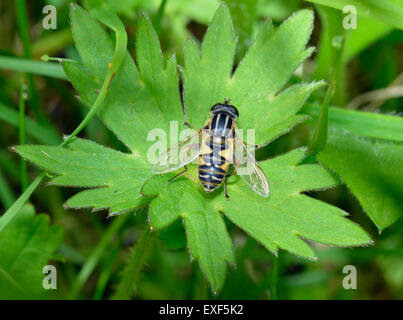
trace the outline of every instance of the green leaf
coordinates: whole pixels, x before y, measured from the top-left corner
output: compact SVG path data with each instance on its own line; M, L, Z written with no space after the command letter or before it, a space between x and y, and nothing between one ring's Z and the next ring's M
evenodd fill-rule
M158 235L158 238L164 242L165 246L169 249L173 249L173 250L182 248L186 247L186 237L185 232L183 228L183 224L178 219L177 221L173 223L166 228L160 231Z
M148 170L140 159L129 154L122 153L87 140L75 138L66 148L51 146L34 146L26 145L16 147L17 152L47 171L58 176L51 179L50 184L79 187L94 187L94 189L86 190L77 194L67 201L66 206L75 208L82 207L92 207L96 209L110 208L111 213L126 211L144 204L144 198L140 198L140 189L145 180L151 176Z
M44 295L45 291L42 286L42 281L45 275L41 272L55 251L61 244L63 236L63 230L58 226L49 226L49 218L44 215L34 215L34 206L26 204L19 213L6 227L0 234L0 299L37 298Z
M225 280L227 262L235 263L230 237L222 213L273 252L281 248L304 257L314 258L314 254L303 238L334 245L349 246L368 244L370 240L367 234L344 216L343 211L302 194L306 191L328 188L338 184L333 176L318 165L298 165L306 155L302 148L263 163L262 167L268 177L271 190L270 198L264 198L254 193L235 176L229 180L230 201L224 198L222 190L206 195L197 179L196 167L191 165L187 174L169 184L167 180L176 173L152 177L147 152L153 142L147 140L149 130L157 128L169 132L171 121L183 121L175 57L163 57L157 37L148 19L143 17L138 28L136 38L136 65L128 53L110 86L107 100L98 115L129 149L129 153L122 153L86 140L76 138L65 148L46 146L19 146L15 149L25 158L44 168L52 175L51 183L59 185L94 188L80 192L67 201L66 206L77 207L109 208L111 214L149 204L149 222L156 229L163 229L183 220L191 256L199 261L202 270L214 290L221 290ZM183 74L184 78L184 97L187 120L200 128L206 120L210 106L227 98L240 110L239 127L245 129L256 129L256 142L264 145L309 117L298 113L309 96L323 82L301 83L284 88L294 71L312 52L312 48L305 49L313 25L313 13L309 10L298 11L273 32L272 24L267 22L237 69L233 72L233 59L236 48L231 20L228 8L222 4L217 10L203 40L200 53L195 42L189 40L185 46ZM92 104L106 74L113 52L113 45L108 35L97 22L78 6L71 11L73 37L82 60L82 64L63 61L64 70L87 106Z
M196 171L194 167L187 175L188 179L180 178L169 184L167 176L158 176L148 181L143 190L146 195L159 194L151 203L149 215L151 225L157 229L163 228L180 218L184 220L190 250L194 258L199 258L202 270L215 290L219 290L224 280L225 261L233 262L231 245L220 212L275 254L279 248L310 259L316 259L312 249L303 239L307 239L331 245L344 246L366 245L371 242L370 238L360 227L344 217L347 213L337 208L306 196L302 192L325 189L337 185L337 180L319 165L306 164L297 166L305 157L305 150L297 149L285 155L260 163L270 182L271 192L269 199L257 195L236 176L229 179L229 187L230 200L226 200L222 194L205 194L196 180Z
M148 181L143 190L144 195L159 194L151 203L149 209L149 216L151 225L157 229L161 229L171 224L179 218L182 218L185 226L188 244L193 259L199 259L202 270L214 289L219 290L223 286L226 272L226 261L235 263L232 249L231 240L226 230L224 221L220 213L207 201L208 196L202 193L199 185L197 181L190 181L186 179L178 179L173 183L168 186L167 176L157 176ZM192 176L196 177L196 170L192 170Z
M311 10L301 10L288 19L274 32L271 22L267 22L232 77L231 73L235 48L234 36L231 21L228 10L225 6L220 6L217 11L205 35L200 53L193 41L188 41L185 46L184 91L185 112L188 121L196 127L201 127L205 121L209 110L214 103L221 102L226 98L231 98L231 103L237 107L240 113L239 126L244 129L255 129L256 144L264 144L285 133L297 124L307 118L301 115L295 115L300 109L313 90L323 84L323 82L303 83L292 86L280 92L282 88L296 69L312 52L312 48L304 49L312 30L313 14Z
M392 31L393 27L378 20L360 15L358 22L359 26L357 29L351 29L345 30L343 27L343 14L338 10L328 7L317 5L315 7L318 13L322 23L320 42L318 46L318 53L316 59L315 78L320 79L327 79L331 68L336 57L336 52L333 42L335 38L344 35L345 39L344 43L343 58L344 65L371 45Z
M140 157L145 163L148 149L152 143L147 141L147 134L153 128L160 128L169 132L169 121L183 119L182 110L178 86L178 77L174 55L166 60L162 54L157 37L148 18L143 17L138 28L136 46L136 52L138 59L139 71L128 52L109 89L109 94L105 106L98 114L109 128L113 131L135 156ZM71 13L73 36L77 48L85 67L67 61L63 63L66 73L86 104L93 102L96 92L104 79L113 55L113 43L104 29L81 8L77 7Z
M254 22L256 21L257 7L258 0L227 0L224 2L228 5L234 26L235 32L238 37L237 46L237 57L242 57L247 50L251 44L253 28Z
M308 1L331 7L341 10L346 6L351 5L355 6L358 14L361 15L371 17L382 21L393 26L398 28L403 29L403 0L306 0Z
M23 156L52 172L61 176L54 179L52 183L71 186L89 187L107 187L87 190L74 196L65 205L72 207L92 207L96 209L109 208L111 213L120 212L143 205L145 201L140 196L140 189L145 180L151 177L151 166L147 160L147 153L151 142L147 142L147 134L153 128L159 128L169 132L170 121L183 119L181 107L175 58L164 59L155 33L148 19L143 17L138 30L136 46L139 67L139 71L128 53L109 89L109 94L104 108L98 114L105 123L132 152L129 156L78 138L69 145L70 149L53 148L38 146L16 148ZM63 65L68 76L79 92L84 104L91 106L96 97L96 91L101 85L106 74L108 65L113 55L113 45L107 34L97 22L78 6L73 6L71 12L73 38L85 66L64 60ZM120 162L127 171L115 166ZM120 170L122 175L113 174ZM79 168L73 158L78 160ZM54 159L62 160L58 164ZM75 158L76 154L81 159Z
M402 165L403 153L403 144L382 140L372 140L354 135L345 131L337 130L332 130L332 134L329 136L328 145L318 156L319 161L328 168L334 171L346 184L357 198L365 211L380 231L389 226L402 216L403 201L401 196L403 193L403 169Z
M305 149L297 149L286 154L261 163L261 165L269 180L271 188L271 193L268 199L260 197L242 183L231 184L237 177L230 181L230 191L231 201L226 201L221 198L217 198L216 205L217 209L222 210L228 218L265 246L269 250L275 253L280 248L304 257L315 259L315 255L309 246L302 238L327 244L341 246L365 245L371 242L370 238L360 227L344 217L347 213L337 208L307 196L303 192L314 190L320 190L334 186L338 184L337 180L319 165L313 164L298 165L305 157Z

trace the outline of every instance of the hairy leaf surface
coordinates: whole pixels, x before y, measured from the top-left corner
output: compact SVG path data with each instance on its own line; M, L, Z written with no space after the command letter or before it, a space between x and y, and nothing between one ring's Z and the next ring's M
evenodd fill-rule
M122 153L86 140L77 138L65 148L45 146L20 146L16 148L21 155L52 174L51 183L68 186L92 187L77 194L67 201L67 206L78 207L108 208L112 214L149 204L149 221L155 229L164 229L182 218L186 231L188 246L192 257L199 260L202 270L214 290L220 290L224 284L227 262L235 263L230 236L227 231L224 215L274 253L280 248L308 258L316 257L311 248L303 238L328 244L343 246L365 245L371 240L362 229L344 217L345 213L339 209L304 195L305 191L329 188L338 183L325 169L317 165L298 165L306 155L303 148L261 163L272 190L268 199L253 193L236 175L229 180L230 200L226 200L221 189L206 195L197 179L196 167L192 165L186 175L168 184L168 180L174 173L153 177L147 155L152 142L147 140L150 129L162 129L170 136L170 122L177 120L181 130L183 117L175 58L163 56L156 34L147 18L143 18L137 30L136 45L136 64L128 53L122 66L112 81L107 101L98 115L129 149L129 153ZM312 48L305 48L313 26L313 13L307 9L296 13L275 30L268 21L234 72L233 61L236 48L232 24L228 8L223 4L217 10L204 37L200 51L194 41L188 41L185 46L183 71L185 112L188 121L199 128L206 120L211 106L228 98L240 111L239 126L243 129L255 129L257 144L265 144L288 131L308 116L298 113L308 97L323 82L301 83L285 87L292 74L312 52ZM73 5L71 16L73 35L82 63L64 62L64 70L85 104L91 105L104 78L113 52L113 44L106 31L82 9Z

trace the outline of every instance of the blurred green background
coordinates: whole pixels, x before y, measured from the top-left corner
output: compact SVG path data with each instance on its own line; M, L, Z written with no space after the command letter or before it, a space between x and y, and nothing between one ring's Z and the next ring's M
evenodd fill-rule
M334 248L312 243L320 261L311 262L280 250L278 259L227 220L227 228L233 240L237 266L230 268L224 289L218 296L212 294L197 264L190 261L184 230L179 222L160 233L151 250L147 263L139 278L134 297L140 299L403 299L403 222L401 218L380 234L345 185L327 191L309 193L314 197L335 205L350 213L352 219L370 233L375 242L375 246L359 248ZM58 289L35 296L39 298L76 299L105 299L113 293L133 246L139 237L146 221L146 209L108 219L106 211L72 210L63 208L64 201L74 194L75 190L42 184L30 198L36 212L47 212L52 224L61 226L64 231L63 242L50 264L56 265L58 272ZM63 134L68 134L79 124L86 112L71 85L66 81L50 77L10 71L3 60L0 65L0 213L4 212L18 197L25 182L20 166L20 158L7 148L20 143L18 110L22 96L26 93L27 143L57 144ZM398 115L403 111L403 98L385 99L363 105L348 104L355 97L366 92L403 83L403 31L381 22L375 24L363 17L365 25L357 38L349 41L348 55L338 77L337 88L333 103L337 106ZM73 43L69 24L69 0L30 1L0 1L0 55L38 60L44 55L80 60ZM184 40L191 38L201 41L209 21L220 2L215 0L134 0L110 1L109 5L118 13L125 25L129 38L128 49L134 56L134 45L137 23L144 11L149 15L159 36L164 53L176 53L179 65L183 63L182 52ZM328 79L333 53L326 50L325 31L330 34L333 18L341 14L338 10L295 0L253 0L239 10L244 1L228 1L239 36L238 61L250 44L264 21L271 18L276 26L298 9L309 7L315 10L315 25L309 45L317 46L317 51L294 76L291 82L312 79ZM272 143L258 155L263 158L283 153L298 146L309 144L315 121L310 121ZM124 151L124 147L98 119L92 119L81 136ZM43 8L47 3L57 7L57 30L44 30L42 26ZM354 265L357 269L357 290L345 290L342 285L344 265ZM309 104L322 101L325 93L325 88L310 98ZM28 165L29 182L41 171ZM1 298L12 297L3 292Z

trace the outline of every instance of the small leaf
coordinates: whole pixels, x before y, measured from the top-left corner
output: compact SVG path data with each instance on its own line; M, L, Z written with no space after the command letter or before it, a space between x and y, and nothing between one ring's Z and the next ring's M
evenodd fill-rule
M324 165L339 175L359 201L365 211L380 231L389 226L402 216L403 174L402 160L403 158L403 144L384 140L373 140L356 136L345 131L337 130L333 130L329 136L328 145L318 156L318 160Z
M42 273L43 267L47 265L55 251L61 244L63 236L63 230L58 226L49 226L49 218L44 215L34 215L34 208L28 204L23 207L19 213L4 229L0 234L0 299L18 299L37 298L44 295L44 290L41 283L45 275Z

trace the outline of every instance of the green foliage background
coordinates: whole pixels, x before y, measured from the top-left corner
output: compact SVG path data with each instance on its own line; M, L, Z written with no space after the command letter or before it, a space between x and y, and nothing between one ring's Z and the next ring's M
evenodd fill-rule
M28 3L20 0L0 7L10 20L0 32L4 40L0 47L0 111L3 150L0 154L0 198L5 214L0 219L0 298L67 298L162 299L166 298L291 299L402 298L402 264L403 122L400 116L402 98L388 99L383 89L374 100L360 106L351 99L367 91L397 86L401 83L402 2L385 0L382 6L357 0L358 30L342 29L344 1L277 1L273 0L195 1L83 1L79 6L66 1ZM153 176L146 155L151 142L147 141L147 132L154 127L169 130L169 121L186 119L198 128L204 123L211 105L228 97L240 111L239 126L244 129L256 128L256 142L263 146L256 154L270 182L271 194L267 200L256 195L235 176L229 180L230 201L226 201L221 191L209 196L201 191L194 168L183 178L167 185L169 175ZM34 32L32 26L41 26L42 6L53 3L58 9L58 29ZM49 261L58 267L58 290L49 292L42 289L42 269ZM358 291L349 291L342 289L343 265L354 264L358 270ZM39 185L44 173L27 189L28 184L39 172L5 148L18 144L15 151L47 172L49 186ZM98 115L78 127L84 129L79 138L70 138L59 147L61 134L73 132L89 109ZM64 58L61 63L37 61L44 54ZM49 218L34 212L47 211L54 226L49 226ZM29 205L22 205L32 192ZM18 25L18 33L7 32Z

